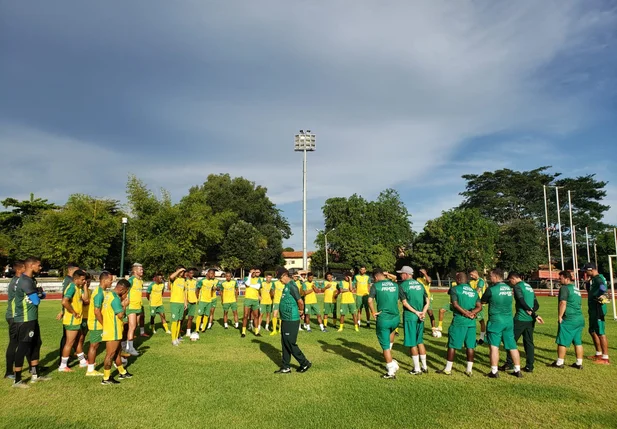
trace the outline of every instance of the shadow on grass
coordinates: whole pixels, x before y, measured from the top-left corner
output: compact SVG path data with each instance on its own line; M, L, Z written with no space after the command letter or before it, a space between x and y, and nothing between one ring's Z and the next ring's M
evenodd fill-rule
M277 366L281 366L281 362L282 352L278 349L269 343L256 339L252 339L252 343L259 345L260 351L264 354Z
M318 343L321 344L322 351L340 356L354 363L363 365L365 367L382 375L385 372L382 370L377 368L375 362L369 360L365 355L360 353L356 353L354 350L344 346L343 345L331 344L323 340L318 340Z

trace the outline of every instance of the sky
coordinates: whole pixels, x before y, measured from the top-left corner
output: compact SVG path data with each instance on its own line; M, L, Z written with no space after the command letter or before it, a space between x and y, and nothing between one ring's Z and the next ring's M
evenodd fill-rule
M293 151L294 133L307 128L316 134L317 150L308 154L308 248L314 249L315 230L323 227L322 206L327 198L359 194L371 200L386 188L396 188L411 213L414 231L421 231L426 221L461 203L465 182L460 176L503 168L526 170L548 165L567 176L594 174L607 182L608 223L617 223L617 3L605 0L436 1L314 1L264 0L256 1L136 0L82 1L0 0L0 147L5 169L0 177L0 197L26 198L31 194L62 204L72 192L124 200L128 174L135 174L156 191L163 187L178 201L191 186L203 183L210 173L225 173L245 177L264 187L292 225L293 235L284 245L302 249L302 154Z

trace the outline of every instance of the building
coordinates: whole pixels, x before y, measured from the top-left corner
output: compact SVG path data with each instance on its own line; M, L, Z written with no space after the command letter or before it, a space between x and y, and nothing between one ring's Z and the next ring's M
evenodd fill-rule
M285 264L284 267L291 272L303 269L303 251L291 251L289 252L282 252L282 255L285 260ZM307 254L307 261L308 265L307 269L310 269L311 257L314 252L308 251Z

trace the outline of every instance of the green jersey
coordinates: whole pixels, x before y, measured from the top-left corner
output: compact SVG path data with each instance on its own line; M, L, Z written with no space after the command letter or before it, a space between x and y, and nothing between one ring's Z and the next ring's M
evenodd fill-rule
M15 293L12 306L13 312L13 318L15 323L27 322L38 319L38 306L33 304L28 295L35 293L37 293L36 280L24 274L17 280L15 287Z
M582 305L582 299L580 291L574 284L570 284L566 285L562 285L559 290L558 298L559 302L566 301L566 309L563 315L563 323L571 325L579 325L584 324L584 320L581 307Z
M399 295L399 288L398 284L389 280L382 280L371 285L369 296L376 301L377 312L381 313L378 317L383 320L388 319L400 318L400 314L398 305Z
M513 291L509 286L502 282L494 284L486 290L482 297L482 303L489 303L489 320L496 323L509 324L513 323L512 305L513 297Z
M530 285L522 281L514 285L513 289L515 300L516 313L514 319L519 321L530 322L535 319L527 313L527 311L535 311L534 308L536 300L534 292Z
M598 276L593 277L589 284L588 295L588 313L595 318L601 314L603 315L606 314L606 304L601 304L598 300L599 297L607 292L607 282L604 276L600 274L596 275Z
M410 279L401 283L399 287L399 298L401 301L406 300L409 305L417 311L422 311L428 298L425 288L421 283L414 279ZM418 316L414 313L405 308L404 309L403 316L405 320L418 320ZM398 310L398 303L397 308Z
M14 316L13 311L13 307L12 305L15 294L15 286L17 282L18 278L18 277L14 276L8 285L7 292L8 296L7 303L7 309L5 317L8 322L9 319L13 319Z
M455 309L454 305L455 301L463 310L470 311L476 308L477 303L480 299L477 290L466 284L461 284L451 288L448 292L450 296L451 307L454 314L452 325L462 327L474 327L477 320L468 318Z
M298 305L297 301L301 299L298 287L292 279L284 287L282 293L279 308L280 319L283 321L299 321L300 317Z

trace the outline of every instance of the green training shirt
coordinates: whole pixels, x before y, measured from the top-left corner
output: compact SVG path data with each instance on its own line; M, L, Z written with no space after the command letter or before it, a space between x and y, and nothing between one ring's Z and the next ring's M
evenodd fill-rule
M471 311L476 308L477 303L480 299L476 289L473 289L469 284L461 284L451 288L449 292L451 305L452 310L454 314L452 325L462 327L475 327L476 321L475 319L471 319L466 317L455 309L453 305L456 301L463 310Z
M489 322L509 324L513 323L512 305L513 297L513 292L511 288L503 282L500 282L489 287L482 296L482 303L489 303Z
M16 281L15 292L13 303L13 318L15 323L27 322L38 319L38 307L32 303L28 297L29 294L37 293L36 280L22 273L22 276Z
M279 308L280 320L285 321L299 321L300 319L299 309L297 301L301 299L298 287L292 279L284 287L281 297Z
M535 299L535 294L530 285L522 281L513 286L513 290L515 298L515 303L516 313L513 319L524 322L531 322L535 319L527 313L527 308L533 311Z
M12 305L15 294L15 286L17 282L18 278L18 277L14 276L8 285L7 292L8 297L7 302L7 310L5 316L6 320L13 319L14 315L13 314L13 305Z
M383 280L372 284L369 294L369 296L376 301L377 312L381 313L378 317L383 320L387 319L400 318L400 314L398 305L399 295L399 288L398 284L389 280Z
M558 298L559 302L566 301L566 309L563 316L563 321L562 323L570 325L584 325L584 319L581 308L582 304L582 299L580 291L574 284L570 284L566 285L562 285L559 290Z
M417 311L422 311L428 298L424 287L421 283L414 279L410 279L401 283L399 287L399 298L401 301L406 300L409 305ZM418 316L414 313L405 308L404 309L403 314L404 320L418 320ZM397 307L398 309L398 302Z

